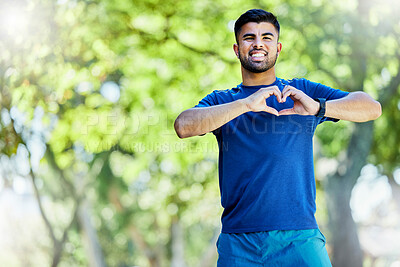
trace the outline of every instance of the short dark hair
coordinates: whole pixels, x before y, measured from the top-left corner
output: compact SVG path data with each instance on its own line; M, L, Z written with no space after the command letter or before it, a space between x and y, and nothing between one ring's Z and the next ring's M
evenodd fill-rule
M257 22L255 23L267 22L273 24L278 33L278 37L279 39L280 27L280 26L276 16L271 13L261 9L251 9L242 14L236 21L235 24L234 29L236 41L238 44L238 35L243 25L250 22Z

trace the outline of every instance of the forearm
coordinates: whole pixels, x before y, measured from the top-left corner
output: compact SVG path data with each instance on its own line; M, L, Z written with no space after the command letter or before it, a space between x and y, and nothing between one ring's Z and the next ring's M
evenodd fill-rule
M204 134L210 132L220 127L235 118L248 111L245 103L244 103L242 99L225 104L217 105L209 107L193 108L184 111L179 115L175 121L174 126L175 130L177 134L180 138L184 138Z
M330 100L326 102L326 111L325 116L328 117L351 121L356 122L364 122L377 119L381 114L381 107L380 103L376 101L366 93L359 91L361 92L354 92L343 98L334 100Z

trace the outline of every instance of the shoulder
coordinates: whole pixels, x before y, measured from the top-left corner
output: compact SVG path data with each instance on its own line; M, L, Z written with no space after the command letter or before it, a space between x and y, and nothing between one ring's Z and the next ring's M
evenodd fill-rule
M296 85L299 86L304 87L308 86L313 83L313 82L305 78L294 78L289 80L288 79L288 83L292 85Z
M196 105L197 107L204 106L208 106L221 104L233 101L234 99L235 94L237 94L240 90L239 91L239 86L230 89L220 90L214 90L203 98L199 103L200 104Z
M316 83L310 81L304 78L294 78L286 80L287 79L279 79L280 82L283 86L288 85L292 86L304 92L308 92L310 88L311 87L315 87Z
M240 91L239 85L230 89L218 90L214 90L211 94L219 103L223 103L228 101L232 101L232 100L236 94L238 94Z
M295 77L297 78L287 79L277 78L279 83L280 84L284 85L299 86L304 86L311 82L311 81L308 80L304 78L299 78Z
M330 88L322 84L317 82L311 81L305 78L292 78L294 79L287 80L286 83L287 84L292 86L302 91L309 96L315 99L315 95L320 91L326 91L330 89Z
M216 95L232 95L238 93L240 91L239 86L239 85L230 89L228 89L218 90L218 89L213 91L212 93Z
M293 78L295 79L288 80L288 83L293 86L299 89L301 89L305 91L314 90L318 89L320 87L325 87L329 88L329 87L321 83L312 81L305 78Z

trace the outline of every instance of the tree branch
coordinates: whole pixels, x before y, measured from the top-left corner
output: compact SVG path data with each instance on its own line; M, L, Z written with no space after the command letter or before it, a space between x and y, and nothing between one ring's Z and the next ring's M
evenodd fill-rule
M171 32L170 33L169 18L175 14L166 14L165 17L167 21L164 28L165 37L163 41L167 41L168 39L172 39L182 46L192 51L193 52L203 55L209 55L214 56L218 58L228 64L232 65L237 63L236 60L231 60L224 58L219 54L212 50L201 50L183 43L176 37L176 35ZM117 12L124 18L129 29L137 32L140 36L144 36L148 38L152 39L152 41L158 42L161 40L155 39L153 35L147 32L141 30L135 27L131 24L131 15L124 11L119 10L115 12Z
M345 89L344 86L343 82L342 82L329 70L324 67L323 68L319 62L317 64L317 68L322 71L330 77L339 87L340 88Z
M68 225L64 230L61 240L57 240L56 244L54 248L52 267L56 267L59 263L61 258L63 247L68 238L68 233L71 229L76 221L79 207L80 204L79 204L78 200L77 200L73 209L73 214L71 219Z
M389 84L385 87L381 89L379 98L378 102L379 101L383 107L387 105L395 94L397 93L398 88L400 84L400 67L399 65L397 75L393 77L392 78ZM400 55L398 52L397 54L397 58L400 63Z
M237 63L237 61L235 60L229 60L225 58L224 58L216 52L212 50L201 50L197 48L193 47L181 42L174 34L170 33L169 32L169 37L174 40L179 44L184 47L198 54L205 55L209 55L214 56L218 58L228 64L233 65Z
M42 217L48 230L54 246L56 245L57 241L56 237L55 236L53 228L44 210L40 196L38 189L35 182L36 178L36 177L33 172L31 166L30 169L30 174L32 183L34 190L35 197L38 203L39 209ZM30 160L30 155L28 158L29 162Z
M57 164L55 160L55 156L54 153L50 147L50 146L47 145L46 148L46 152L45 154L48 161L54 170L55 169L59 174L61 179L66 186L69 192L74 198L77 197L74 186L67 180L64 174L64 173Z
M48 146L46 151L47 157L52 167L58 171L63 182L68 188L74 200L74 204L72 217L68 225L64 228L62 237L58 240L55 235L54 230L44 210L40 196L39 191L35 183L36 177L32 169L30 157L30 152L28 151L29 155L28 158L30 166L30 174L32 182L34 188L35 196L37 200L41 214L47 228L48 228L53 244L54 249L53 253L53 257L51 266L54 267L58 265L60 261L64 244L68 239L68 234L71 229L76 221L80 203L81 203L83 197L83 193L78 195L75 191L73 185L66 180L63 170L59 168L54 159L54 155ZM25 146L27 144L23 143Z

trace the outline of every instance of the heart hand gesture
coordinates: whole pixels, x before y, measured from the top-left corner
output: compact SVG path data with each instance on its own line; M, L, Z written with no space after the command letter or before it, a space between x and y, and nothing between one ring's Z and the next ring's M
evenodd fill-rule
M244 99L243 99L246 106L249 111L258 112L263 111L277 116L284 115L290 115L294 114L303 115L314 115L318 112L319 108L319 103L315 101L307 95L302 91L295 88L289 85L286 85L281 93L277 86L273 86L260 89L256 92ZM279 103L285 103L288 96L295 102L292 108L281 110L279 113L275 108L269 107L266 103L266 99L270 97L271 95L275 95Z
M291 115L295 114L302 115L314 115L318 113L320 104L311 98L302 91L295 88L287 84L282 91L282 102L286 101L287 97L290 97L294 101L294 105L292 108L281 110L278 115Z
M262 111L273 114L277 116L279 116L278 111L275 109L266 105L266 99L270 97L271 95L275 95L278 101L281 102L282 100L282 96L280 91L278 87L276 86L272 86L270 87L262 88L260 89L256 92L244 99L244 101L249 111L258 112Z

